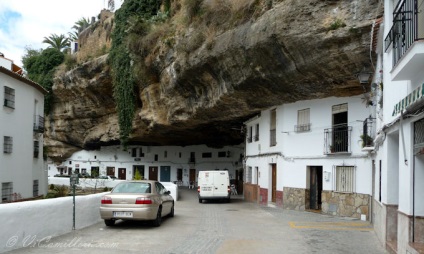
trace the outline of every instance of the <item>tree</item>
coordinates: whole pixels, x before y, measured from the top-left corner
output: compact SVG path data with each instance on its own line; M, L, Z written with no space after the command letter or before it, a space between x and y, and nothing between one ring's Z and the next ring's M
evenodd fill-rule
M56 34L52 34L48 37L44 37L43 43L49 44L50 46L51 47L56 49L60 51L65 50L70 46L69 38L68 38L63 34L58 35Z
M76 35L79 35L80 31L81 32L89 26L90 26L90 20L87 18L86 18L83 17L79 19L72 28L76 30Z

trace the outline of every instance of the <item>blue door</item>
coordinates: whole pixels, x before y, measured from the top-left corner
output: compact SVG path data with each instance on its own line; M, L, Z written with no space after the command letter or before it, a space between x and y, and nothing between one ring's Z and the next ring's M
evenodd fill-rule
M160 181L163 182L170 182L171 177L170 166L161 166L160 169Z

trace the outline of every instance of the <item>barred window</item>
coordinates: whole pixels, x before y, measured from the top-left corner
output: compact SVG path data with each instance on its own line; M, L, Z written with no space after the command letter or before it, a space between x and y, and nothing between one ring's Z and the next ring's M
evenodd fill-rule
M270 146L276 146L277 142L276 137L276 111L274 108L270 113Z
M13 138L9 136L4 136L4 143L3 141L4 147L4 153L8 153L8 154L12 153L13 143Z
M6 182L2 183L2 202L8 202L12 201L13 187L13 183L11 182Z
M39 156L39 142L38 140L34 140L34 158L38 158Z
M37 197L39 194L39 181L37 180L33 180L33 197Z
M260 123L256 124L255 131L254 141L259 141L259 124Z
M308 107L307 109L299 110L298 113L297 124L295 127L295 131L298 132L302 132L309 131L310 129L311 124L310 123L310 110Z
M15 89L13 89L9 87L5 86L4 93L4 106L15 109Z
M335 175L335 182L334 180L335 186L335 191L340 192L351 193L355 192L356 181L355 172L355 167L353 166L336 166L335 168L335 172L334 177Z

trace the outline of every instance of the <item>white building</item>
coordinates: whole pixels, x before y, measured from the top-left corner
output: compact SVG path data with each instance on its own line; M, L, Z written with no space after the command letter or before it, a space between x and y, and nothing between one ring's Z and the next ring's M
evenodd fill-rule
M120 179L127 180L133 179L137 170L144 179L157 180L164 182L179 182L180 185L187 186L191 183L196 185L198 171L205 170L229 170L230 178L236 184L242 187L243 171L242 158L244 150L243 145L238 146L224 147L221 149L210 148L204 145L182 147L174 146L129 146L125 152L121 146L113 146L103 147L99 150L88 151L84 150L75 153L59 165L56 165L52 163L48 165L49 176L53 176L59 174L71 174L75 172L83 174L87 173L91 175L105 175L114 176Z
M46 194L47 192L47 179L43 157L43 142L44 120L43 116L44 110L44 96L48 92L39 85L27 79L22 76L22 69L17 66L10 60L0 54L0 96L3 106L0 112L0 133L2 144L2 151L0 154L0 172L1 192L2 202L7 202L35 197Z
M311 209L322 210L323 213L342 216L361 218L368 218L371 203L370 198L372 187L372 162L369 151L363 148L361 138L364 134L364 121L367 126L366 130L371 130L370 125L373 121L373 107L365 105L361 96L339 98L335 97L297 102L283 105L263 111L256 117L245 122L247 130L247 137L245 161L246 176L244 192L245 198L265 205L271 202L288 209L300 210ZM372 132L365 134L372 136Z
M383 59L383 81L380 85L383 93L382 102L383 107L378 114L377 120L378 126L376 165L375 173L374 226L379 238L391 251L399 253L417 253L417 249L424 250L424 139L424 96L424 0L384 0L384 28L380 34L381 48L378 52L379 58Z

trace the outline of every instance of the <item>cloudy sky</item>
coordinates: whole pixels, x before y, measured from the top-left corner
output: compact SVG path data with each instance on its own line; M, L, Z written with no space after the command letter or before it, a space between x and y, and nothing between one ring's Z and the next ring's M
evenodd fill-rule
M82 17L91 19L92 16L97 17L101 10L107 7L107 0L74 0L70 1L60 0L0 0L0 52L4 54L6 58L13 60L15 64L22 66L21 58L25 53L26 46L35 49L45 48L49 45L42 43L43 39L53 34L66 34L73 31L72 26ZM121 4L121 0L115 0L116 10Z

